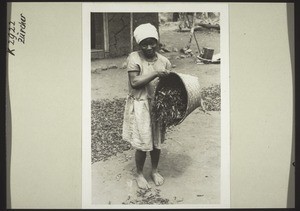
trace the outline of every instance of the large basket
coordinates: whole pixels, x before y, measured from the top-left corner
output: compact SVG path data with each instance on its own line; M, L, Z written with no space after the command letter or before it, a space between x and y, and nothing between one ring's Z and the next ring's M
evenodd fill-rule
M201 90L199 82L197 77L185 74L173 72L171 72L167 77L163 78L160 79L158 83L155 91L155 95L163 86L176 87L182 89L183 89L183 93L185 94L184 99L186 106L185 112L182 118L178 120L175 124L176 125L180 124L186 117L198 107L201 105Z

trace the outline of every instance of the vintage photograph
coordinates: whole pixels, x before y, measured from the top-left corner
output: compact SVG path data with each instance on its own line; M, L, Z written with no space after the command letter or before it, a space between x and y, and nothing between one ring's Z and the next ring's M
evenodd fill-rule
M90 207L112 206L151 205L200 205L207 207L221 204L222 191L229 195L229 191L222 190L222 181L229 182L229 175L222 175L221 166L229 171L229 153L225 155L221 153L225 143L229 146L229 140L222 142L222 127L224 122L222 112L229 112L227 109L223 110L222 102L224 97L226 103L229 98L222 95L222 78L226 72L222 68L221 39L223 31L221 20L223 11L196 10L192 12L138 12L122 12L88 11L89 25L89 42L84 43L89 46L89 66L85 73L90 84L86 87L90 102L90 108L85 111L90 113L88 140L84 140L90 153L84 152L88 172L83 172L83 185L88 186L89 194L82 198L89 197ZM90 178L85 182L85 174Z

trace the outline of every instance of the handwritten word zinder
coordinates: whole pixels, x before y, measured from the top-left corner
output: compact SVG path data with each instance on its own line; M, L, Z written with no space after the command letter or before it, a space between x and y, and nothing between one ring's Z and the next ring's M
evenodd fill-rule
M20 42L24 44L25 44L25 40L26 30L25 32L26 26L26 19L25 17L21 12L20 16L20 20L17 25L19 25L19 30L17 31L16 29L16 25L15 21L9 21L8 36L8 43L14 46L16 42ZM9 53L14 56L15 56L15 48L10 48L10 45L8 48L8 53Z

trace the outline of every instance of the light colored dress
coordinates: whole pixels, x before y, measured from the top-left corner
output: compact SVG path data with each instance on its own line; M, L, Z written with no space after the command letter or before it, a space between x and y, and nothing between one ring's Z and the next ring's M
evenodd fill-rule
M155 88L159 79L155 78L142 88L135 89L131 87L130 80L128 83L128 88L129 92L126 100L123 123L123 129L122 134L123 140L130 142L133 148L138 149L142 151L152 151L154 147L160 149L164 139L164 131L162 131L159 123L155 121L151 118L151 103L154 96ZM127 71L139 71L139 74L142 75L147 74L156 70L171 70L171 64L169 60L157 52L157 59L153 61L148 61L143 55L141 51L135 51L130 54L127 59Z

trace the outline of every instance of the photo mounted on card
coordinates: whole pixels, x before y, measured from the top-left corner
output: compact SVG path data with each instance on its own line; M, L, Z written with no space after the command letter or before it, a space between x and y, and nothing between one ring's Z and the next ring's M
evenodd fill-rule
M82 208L230 208L230 171L229 106L229 56L228 5L221 3L144 3L140 2L130 3L117 3L108 2L104 3L83 3L83 75L82 170Z

